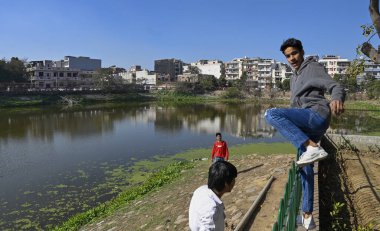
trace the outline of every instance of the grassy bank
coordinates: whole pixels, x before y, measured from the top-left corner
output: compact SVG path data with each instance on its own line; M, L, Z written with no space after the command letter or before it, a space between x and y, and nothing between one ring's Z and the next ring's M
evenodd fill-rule
M153 161L146 160L138 161L133 167L133 174L132 179L127 179L135 185L122 192L112 200L101 204L85 212L75 215L61 225L54 228L53 230L77 230L82 226L103 217L111 215L118 209L128 205L131 202L139 198L141 198L148 193L159 188L164 185L168 184L180 176L183 170L192 168L196 165L191 160L204 158L208 158L210 154L210 149L194 149L168 157L163 157L157 156ZM264 143L260 143L256 144L250 144L238 145L230 147L230 152L232 157L256 153L264 155L273 154L282 154L295 153L295 149L288 143L274 143L270 144Z
M62 97L66 97L74 100L76 104L82 105L99 104L103 103L116 102L133 102L137 101L142 102L153 100L155 99L153 96L135 93L111 94L104 94L100 93L94 94L64 94L51 93L47 94L36 95L14 96L2 96L0 99L0 108L21 107L35 106L50 105L63 105L67 104L62 99Z
M345 108L349 110L380 110L380 102L375 100L357 101L350 100L345 102Z
M223 98L222 95L218 96L205 94L206 95L185 95L172 92L162 91L163 92L151 93L91 93L85 94L80 92L73 94L63 94L52 92L41 93L40 95L6 96L2 96L0 99L0 108L13 107L42 106L40 105L56 105L65 104L62 100L61 95L76 100L80 105L84 105L108 103L115 102L113 103L124 102L138 102L155 101L167 103L191 103L220 102L243 102L266 103L277 105L289 105L289 99L283 98L251 97L242 99L236 98ZM347 109L358 110L379 110L380 106L380 103L374 100L368 100L364 101L356 100L350 100L345 102L345 106Z
M132 102L138 102L155 101L165 103L194 103L217 102L229 102L233 103L242 102L269 103L279 105L284 104L288 104L288 100L278 99L260 98L256 97L240 99L236 98L232 98L226 99L220 96L207 95L187 95L172 93L162 92L154 93L111 93L81 94L80 92L76 94L61 94L53 92L39 95L11 96L2 96L0 100L0 108L21 107L49 105L63 105L67 104L62 100L62 96L72 99L79 105L85 105L109 103Z

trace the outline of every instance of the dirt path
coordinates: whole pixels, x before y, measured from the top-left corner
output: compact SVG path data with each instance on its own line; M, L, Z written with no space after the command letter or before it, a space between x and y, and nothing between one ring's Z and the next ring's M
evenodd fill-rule
M118 211L113 215L92 224L85 226L81 230L129 231L140 230L189 230L188 225L188 208L192 193L199 186L207 183L207 173L210 161L199 161L195 168L184 172L181 178L173 183L165 186L157 191L151 193L142 199L137 201ZM235 186L232 192L225 195L222 199L225 205L226 219L226 230L233 230L255 200L271 175L276 178L271 187L252 225L251 230L272 230L272 225L276 219L280 200L282 198L288 175L287 172L291 163L294 159L294 154L265 156L252 154L252 155L237 157L230 160L237 168L239 172Z

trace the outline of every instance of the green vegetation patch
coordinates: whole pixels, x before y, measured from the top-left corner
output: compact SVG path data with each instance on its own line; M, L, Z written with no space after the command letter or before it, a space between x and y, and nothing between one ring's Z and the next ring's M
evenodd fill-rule
M87 211L83 213L78 214L70 218L69 220L58 227L56 227L52 230L78 230L81 226L90 222L97 218L105 216L111 214L119 208L138 198L139 198L151 191L156 189L172 181L176 178L180 176L182 169L189 169L195 166L193 163L187 162L177 162L172 164L171 164L166 167L155 173L150 174L146 181L139 186L132 187L125 191L121 193L116 197L110 201L101 204L94 208Z
M291 154L296 153L296 149L289 143L256 143L252 144L246 144L236 145L229 148L230 157L251 154L269 155L272 154ZM211 146L210 149L194 149L181 153L175 155L174 158L178 158L188 160L196 159L201 158L209 158L211 155Z
M345 104L345 108L351 110L380 110L380 103L377 101L373 101L367 100L369 101L346 101Z

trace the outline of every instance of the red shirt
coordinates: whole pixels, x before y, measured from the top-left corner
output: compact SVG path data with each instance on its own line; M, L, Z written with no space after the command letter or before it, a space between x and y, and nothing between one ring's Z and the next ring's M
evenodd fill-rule
M211 154L211 158L214 159L216 157L221 157L225 159L226 160L228 160L229 156L229 154L227 144L225 141L215 141L214 145L213 146Z

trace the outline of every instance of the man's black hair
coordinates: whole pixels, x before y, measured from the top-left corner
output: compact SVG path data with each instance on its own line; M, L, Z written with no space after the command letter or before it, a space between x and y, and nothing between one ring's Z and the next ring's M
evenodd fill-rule
M303 46L301 41L297 39L293 38L290 38L288 39L282 43L282 44L280 49L283 54L285 50L289 47L294 47L298 49L299 51L303 51Z
M222 136L220 132L218 132L217 131L216 136L220 135L218 136Z
M221 191L225 188L225 183L230 184L237 176L237 170L235 166L229 162L225 161L217 161L210 166L208 174L208 188L218 190L216 191Z

